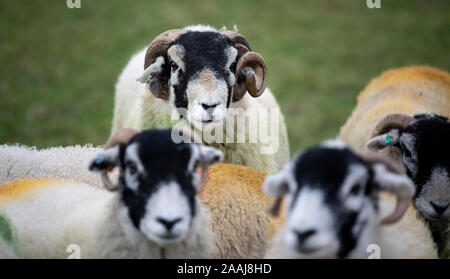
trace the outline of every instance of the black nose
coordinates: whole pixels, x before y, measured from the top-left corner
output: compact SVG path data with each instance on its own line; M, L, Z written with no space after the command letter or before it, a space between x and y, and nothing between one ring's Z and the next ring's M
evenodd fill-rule
M206 110L213 108L214 108L219 105L218 103L214 104L208 104L202 103L202 107Z
M440 215L445 212L448 207L449 207L450 203L448 203L445 205L438 205L433 202L430 202L430 203L434 209L437 214Z
M182 219L183 218L178 218L170 220L160 217L159 216L156 220L165 226L168 231L170 231L176 223L180 222Z
M315 234L316 234L316 230L312 229L308 230L300 231L295 230L296 236L297 234L297 238L300 244L301 243L302 243L307 239Z

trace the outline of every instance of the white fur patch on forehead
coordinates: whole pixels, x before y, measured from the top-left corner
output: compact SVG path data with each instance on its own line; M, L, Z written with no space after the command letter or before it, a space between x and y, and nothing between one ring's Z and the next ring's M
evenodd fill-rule
M342 201L344 201L346 208L353 210L357 210L361 208L363 204L364 185L366 184L369 177L367 168L362 165L358 164L354 164L349 166L347 176L341 186L340 192L339 194ZM359 185L361 191L356 195L349 195L352 188L357 185Z
M183 60L185 53L185 49L180 45L173 45L168 49L167 53L171 60L175 62L184 72L185 70L185 64Z
M192 25L184 27L183 29L187 31L198 32L218 32L215 28L209 25L204 25L198 24L200 25Z
M327 140L321 143L320 146L328 148L339 149L343 149L347 148L346 144L341 140L337 139L329 139L331 140Z

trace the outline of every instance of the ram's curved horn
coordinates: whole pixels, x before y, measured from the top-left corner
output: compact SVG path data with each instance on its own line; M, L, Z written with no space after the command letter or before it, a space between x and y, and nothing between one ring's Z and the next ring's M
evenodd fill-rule
M404 174L404 172L400 165L394 162L393 160L386 156L376 152L365 150L356 150L355 153L366 162L369 163L382 163L386 168L388 170L393 173L398 174Z
M246 53L240 58L236 67L236 77L238 82L241 74L246 80L245 88L239 87L237 81L235 85L235 90L233 98L233 101L239 101L244 95L247 90L251 96L256 97L260 96L264 91L266 87L267 81L267 73L268 73L266 64L262 56L255 52L249 52Z
M256 97L260 96L264 92L267 82L267 67L265 62L261 55L255 52L252 52L250 45L243 35L233 31L226 30L221 32L221 34L228 36L234 44L235 47L238 51L238 58L235 75L236 75L236 82L234 88L233 102L239 101L245 94L248 90L251 96ZM245 78L245 83L237 82Z
M268 213L273 216L278 218L280 211L283 199L283 197L277 197L274 201L272 206L269 208Z
M415 120L415 118L411 116L404 114L392 114L385 116L376 126L371 137L375 137L385 133L392 129L397 129L404 130L411 122Z
M189 136L193 143L201 144L202 142L202 140L197 134L194 130L187 127L183 127L182 130L183 134ZM206 184L208 176L208 166L204 164L202 164L200 165L201 171L201 175L199 183L199 188L201 188ZM201 151L199 151L200 153L200 157L201 155Z
M251 48L248 42L243 35L240 34L236 32L228 30L223 30L225 31L221 31L220 33L230 38L236 46L238 44L246 47L247 49L247 50L251 51Z
M115 191L119 188L118 184L113 184L109 178L107 171L103 171L105 172L101 172L101 179L105 188L110 191Z
M147 49L144 62L144 69L147 69L151 64L155 62L156 58L160 56L165 56L167 50L170 43L176 39L177 37L185 32L185 30L179 29L173 29L166 31L156 37L151 43Z
M152 42L147 49L144 61L144 74L138 79L140 82L144 82L148 83L148 87L151 93L156 97L165 100L169 100L169 96L168 77L161 76L163 64L165 63L164 59L160 59L160 61L157 61L158 57L164 57L171 42L173 42L177 37L185 32L185 30L179 29L173 29L165 32L156 37ZM150 67L154 63L154 70Z
M409 206L412 197L414 193L414 191L411 186L407 186L413 182L405 183L397 183L401 180L397 177L395 180L398 185L386 185L382 190L388 191L396 196L396 206L393 212L382 220L380 224L391 224L396 222L402 218ZM378 153L367 151L356 151L355 153L368 163L373 164L379 163L383 165L388 171L394 174L403 176L404 172L402 168L397 164L390 159ZM409 180L406 176L403 180L405 181Z
M105 145L105 149L121 144L125 144L138 132L132 129L126 128L124 129L122 129L117 132L110 137Z
M136 130L125 128L127 129L122 129L117 132L110 137L104 147L106 149L122 144L126 144L137 132ZM113 165L112 167L105 170L101 172L101 179L103 183L105 188L110 191L114 191L118 189L119 188L118 184L116 184L112 183L110 179L109 180L108 172L115 168L114 167Z

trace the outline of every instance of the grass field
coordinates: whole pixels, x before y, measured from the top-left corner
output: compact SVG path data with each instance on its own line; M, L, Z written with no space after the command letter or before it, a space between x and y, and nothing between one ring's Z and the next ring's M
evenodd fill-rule
M65 0L42 0L38 1L0 0L0 143L21 143L42 147L83 143L103 144L109 134L113 108L114 86L117 77L132 53L149 43L156 35L165 30L198 23L206 23L217 27L237 25L241 33L247 37L254 48L264 56L270 69L269 85L279 101L287 121L292 152L318 142L323 139L335 136L355 105L355 97L368 81L386 69L414 64L426 64L450 70L450 0L382 0L382 9L367 9L365 0L316 0L298 1L294 0L272 1L255 0L199 1L165 1L81 0L81 9L68 9Z

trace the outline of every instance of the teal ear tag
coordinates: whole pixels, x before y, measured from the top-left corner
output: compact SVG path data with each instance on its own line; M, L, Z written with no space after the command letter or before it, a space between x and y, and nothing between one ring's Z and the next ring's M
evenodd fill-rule
M391 142L391 138L392 137L388 136L385 141L385 144L389 144Z

